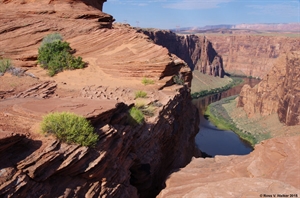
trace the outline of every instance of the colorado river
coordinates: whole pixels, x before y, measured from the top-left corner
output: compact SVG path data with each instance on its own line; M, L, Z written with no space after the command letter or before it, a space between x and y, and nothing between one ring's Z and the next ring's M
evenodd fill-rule
M207 154L212 156L219 155L244 155L249 153L254 149L247 143L240 139L238 135L231 131L227 131L221 130L216 127L206 119L204 118L203 113L209 104L219 100L230 96L239 94L241 89L244 84L248 84L252 87L261 81L254 79L249 79L245 78L243 84L239 85L221 93L204 97L205 98L194 99L193 102L198 108L200 117L200 127L199 125L200 130L195 139L196 144L201 151Z

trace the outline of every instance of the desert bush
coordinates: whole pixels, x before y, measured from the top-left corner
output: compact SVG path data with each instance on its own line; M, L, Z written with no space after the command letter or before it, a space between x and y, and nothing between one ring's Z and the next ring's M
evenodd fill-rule
M129 119L130 124L134 125L138 124L142 124L144 121L144 116L141 110L140 110L134 106L135 107L133 107L129 110L130 120Z
M41 46L38 51L38 63L41 64L41 67L48 70L49 75L52 76L64 70L68 70L79 69L84 68L85 64L82 60L81 56L77 58L71 54L72 49L67 42L63 42L59 36L47 35L43 40Z
M184 84L184 80L180 74L173 76L173 80L175 84L182 85Z
M136 91L135 94L135 98L146 98L147 97L147 93L143 91Z
M53 134L60 140L67 143L74 143L78 144L82 146L95 146L98 140L98 135L94 131L93 125L83 117L72 113L64 112L59 113L55 112L56 113L51 113L45 116L41 124L41 128L43 133L48 133Z
M150 79L144 77L142 80L142 84L146 85L153 84L154 84L154 80Z
M11 67L11 63L10 59L0 58L0 73L4 73Z
M56 41L63 41L63 37L58 33L52 33L54 34L50 34L43 38L41 45L41 47L48 43L52 43Z
M140 110L143 114L143 115L148 116L150 117L154 115L155 108L154 106L150 104L151 105L146 105L145 103L141 102L137 102L136 104L135 102L135 107Z

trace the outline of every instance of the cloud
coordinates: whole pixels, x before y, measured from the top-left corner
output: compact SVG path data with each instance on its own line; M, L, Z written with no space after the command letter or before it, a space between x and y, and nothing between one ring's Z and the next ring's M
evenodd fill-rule
M210 9L214 8L219 7L219 4L231 2L234 0L180 0L174 3L167 4L163 7L168 8L175 9L188 10L205 9Z
M248 7L254 10L248 14L263 15L270 15L279 16L281 15L282 17L287 16L299 16L300 14L300 1L286 1L286 2L274 4L258 5L248 5Z

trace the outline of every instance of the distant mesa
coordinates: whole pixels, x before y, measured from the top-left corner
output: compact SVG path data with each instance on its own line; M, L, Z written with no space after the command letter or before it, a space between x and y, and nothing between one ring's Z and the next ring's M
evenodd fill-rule
M201 27L185 27L178 29L173 29L171 30L175 32L186 33L218 33L216 32L223 33L233 33L230 31L235 30L233 31L242 30L248 30L251 34L251 31L269 31L290 32L299 32L300 30L300 23L270 23L272 24L266 23L268 24L262 23L259 23L255 24L243 24L231 25L227 24L215 25L209 25ZM220 31L225 31L223 32Z

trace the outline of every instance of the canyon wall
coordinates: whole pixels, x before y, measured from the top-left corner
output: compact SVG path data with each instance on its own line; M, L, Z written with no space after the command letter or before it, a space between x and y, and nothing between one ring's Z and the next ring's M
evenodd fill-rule
M163 30L147 29L141 29L140 31L147 35L157 44L167 48L170 52L176 55L187 63L192 70L198 70L205 74L222 77L224 77L224 71L223 66L222 57L218 55L218 54L212 46L211 42L205 37L199 37L195 35L183 35L185 36L178 35L170 31Z
M12 60L12 66L23 71L17 77L7 71L0 78L0 157L0 197L154 197L163 187L165 179L170 172L186 165L193 156L195 149L194 138L198 131L199 120L196 108L192 105L189 88L192 76L191 71L181 59L170 53L167 49L157 45L145 35L127 26L112 27L113 17L98 10L96 5L87 2L99 2L95 1L62 0L58 1L7 1L0 1L0 56ZM75 144L67 144L58 140L53 136L40 133L39 125L44 115L56 111L70 111L85 117L92 122L99 137L97 145L93 148L81 147ZM64 71L50 78L46 71L37 65L38 48L44 36L55 32L59 32L75 51L74 56L81 56L88 66L83 69ZM132 119L128 112L134 103L142 103L154 106L153 116L145 115L145 122L140 125L131 124L128 120ZM134 93L142 90L147 93L147 97L137 101ZM177 85L173 80L174 75L181 75L184 85ZM145 77L153 81L149 86L141 83Z
M300 124L299 92L300 84L300 69L299 71L300 63L300 53L296 51L294 52L290 52L287 54L283 54L279 57L271 70L263 79L259 84L252 88L248 85L245 85L241 91L238 101L238 106L243 107L250 117L252 115L255 113L259 113L263 115L269 115L273 113L278 113L280 121L284 123L289 126L292 125L296 125Z
M292 137L278 137L264 141L255 146L254 151L247 155L243 156L232 155L230 156L216 156L215 158L193 159L191 163L179 171L171 175L166 182L166 188L159 194L158 198L169 197L187 197L191 198L206 197L270 197L275 196L280 197L299 196L300 190L300 183L299 178L300 170L299 163L300 157L299 152L300 146L298 142L300 141L300 135Z
M208 34L206 36L211 43L216 52L222 57L223 61L224 70L228 73L239 75L243 75L263 78L271 69L277 58L280 54L299 49L300 47L299 37L287 37L283 35L272 36L250 35L218 35Z
M5 159L0 166L1 173L0 178L0 196L9 197L95 197L154 197L163 187L164 181L170 171L185 166L191 159L195 150L194 138L198 131L198 116L196 108L192 105L188 88L182 88L175 96L170 96L159 110L155 122L134 126L127 124L129 106L119 102L114 108L115 101L92 100L87 98L67 100L54 98L46 100L32 98L2 101L1 108L1 114L5 112L9 115L10 119L15 119L21 116L25 119L32 114L30 124L38 123L43 112L55 108L55 111L67 110L86 115L93 121L93 125L97 128L100 138L95 148L81 147L77 145L62 143L52 136L44 137L28 133L23 134L17 130L9 132L7 130L12 122L6 121L1 115L1 123L6 123L5 128L1 126L0 140L0 159ZM3 110L13 107L12 111ZM24 131L25 126L20 126ZM102 110L101 106L107 108Z

